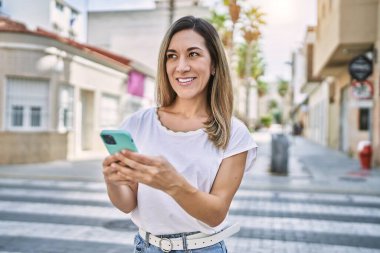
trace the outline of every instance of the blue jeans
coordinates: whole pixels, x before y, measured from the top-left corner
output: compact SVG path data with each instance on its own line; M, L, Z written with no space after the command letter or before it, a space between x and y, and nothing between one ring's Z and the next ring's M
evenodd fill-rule
M215 244L208 247L200 248L201 249L183 250L174 250L169 253L227 253L227 250L224 241ZM134 242L134 253L162 253L163 251L159 248L153 245L147 245L144 240L143 240L139 234L138 233L135 237ZM182 236L179 234L175 234L173 235L166 235L165 238L177 238Z

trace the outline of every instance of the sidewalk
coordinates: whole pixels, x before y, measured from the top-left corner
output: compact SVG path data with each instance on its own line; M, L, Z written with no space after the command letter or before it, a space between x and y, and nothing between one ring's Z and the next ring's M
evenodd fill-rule
M270 148L271 136L269 132L257 132L252 135L259 146L258 157L254 168L245 176L242 186L246 188L284 191L329 192L359 194L380 195L380 168L374 168L368 171L360 170L360 166L358 160L351 158L340 152L320 145L312 142L302 137L289 137L290 142L288 172L288 176L273 175L269 172L270 164ZM47 163L19 165L0 165L0 177L5 178L23 178L90 181L103 181L101 159L96 159L92 160L70 161L56 161Z
M252 135L259 145L258 157L256 167L250 174L250 179L254 184L255 188L286 190L296 190L319 192L328 192L361 194L380 195L380 168L373 168L370 170L361 170L359 160L351 158L339 151L320 145L302 137L289 137L289 153L288 176L278 176L269 174L271 148L270 150L271 134L268 132L258 132Z

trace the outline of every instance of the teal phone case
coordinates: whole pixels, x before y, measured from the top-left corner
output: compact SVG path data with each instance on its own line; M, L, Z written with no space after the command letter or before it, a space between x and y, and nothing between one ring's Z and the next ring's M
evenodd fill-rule
M100 135L106 147L110 154L114 154L121 151L121 150L126 149L136 152L138 151L131 136L127 131L123 130L103 130Z

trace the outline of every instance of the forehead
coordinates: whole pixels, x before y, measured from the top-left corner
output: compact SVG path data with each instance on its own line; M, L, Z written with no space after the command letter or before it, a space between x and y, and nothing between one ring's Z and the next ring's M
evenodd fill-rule
M202 49L206 49L206 45L205 40L202 36L193 30L189 29L185 30L183 30L178 32L174 34L169 44L169 49L180 48L198 47Z

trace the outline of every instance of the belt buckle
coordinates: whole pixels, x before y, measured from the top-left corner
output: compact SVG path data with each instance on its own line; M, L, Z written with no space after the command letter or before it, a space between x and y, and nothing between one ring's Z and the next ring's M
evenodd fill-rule
M159 242L159 246L162 251L167 253L172 251L173 247L173 242L168 238L161 238ZM170 249L168 250L162 248L162 243L163 241L167 241L169 243Z

